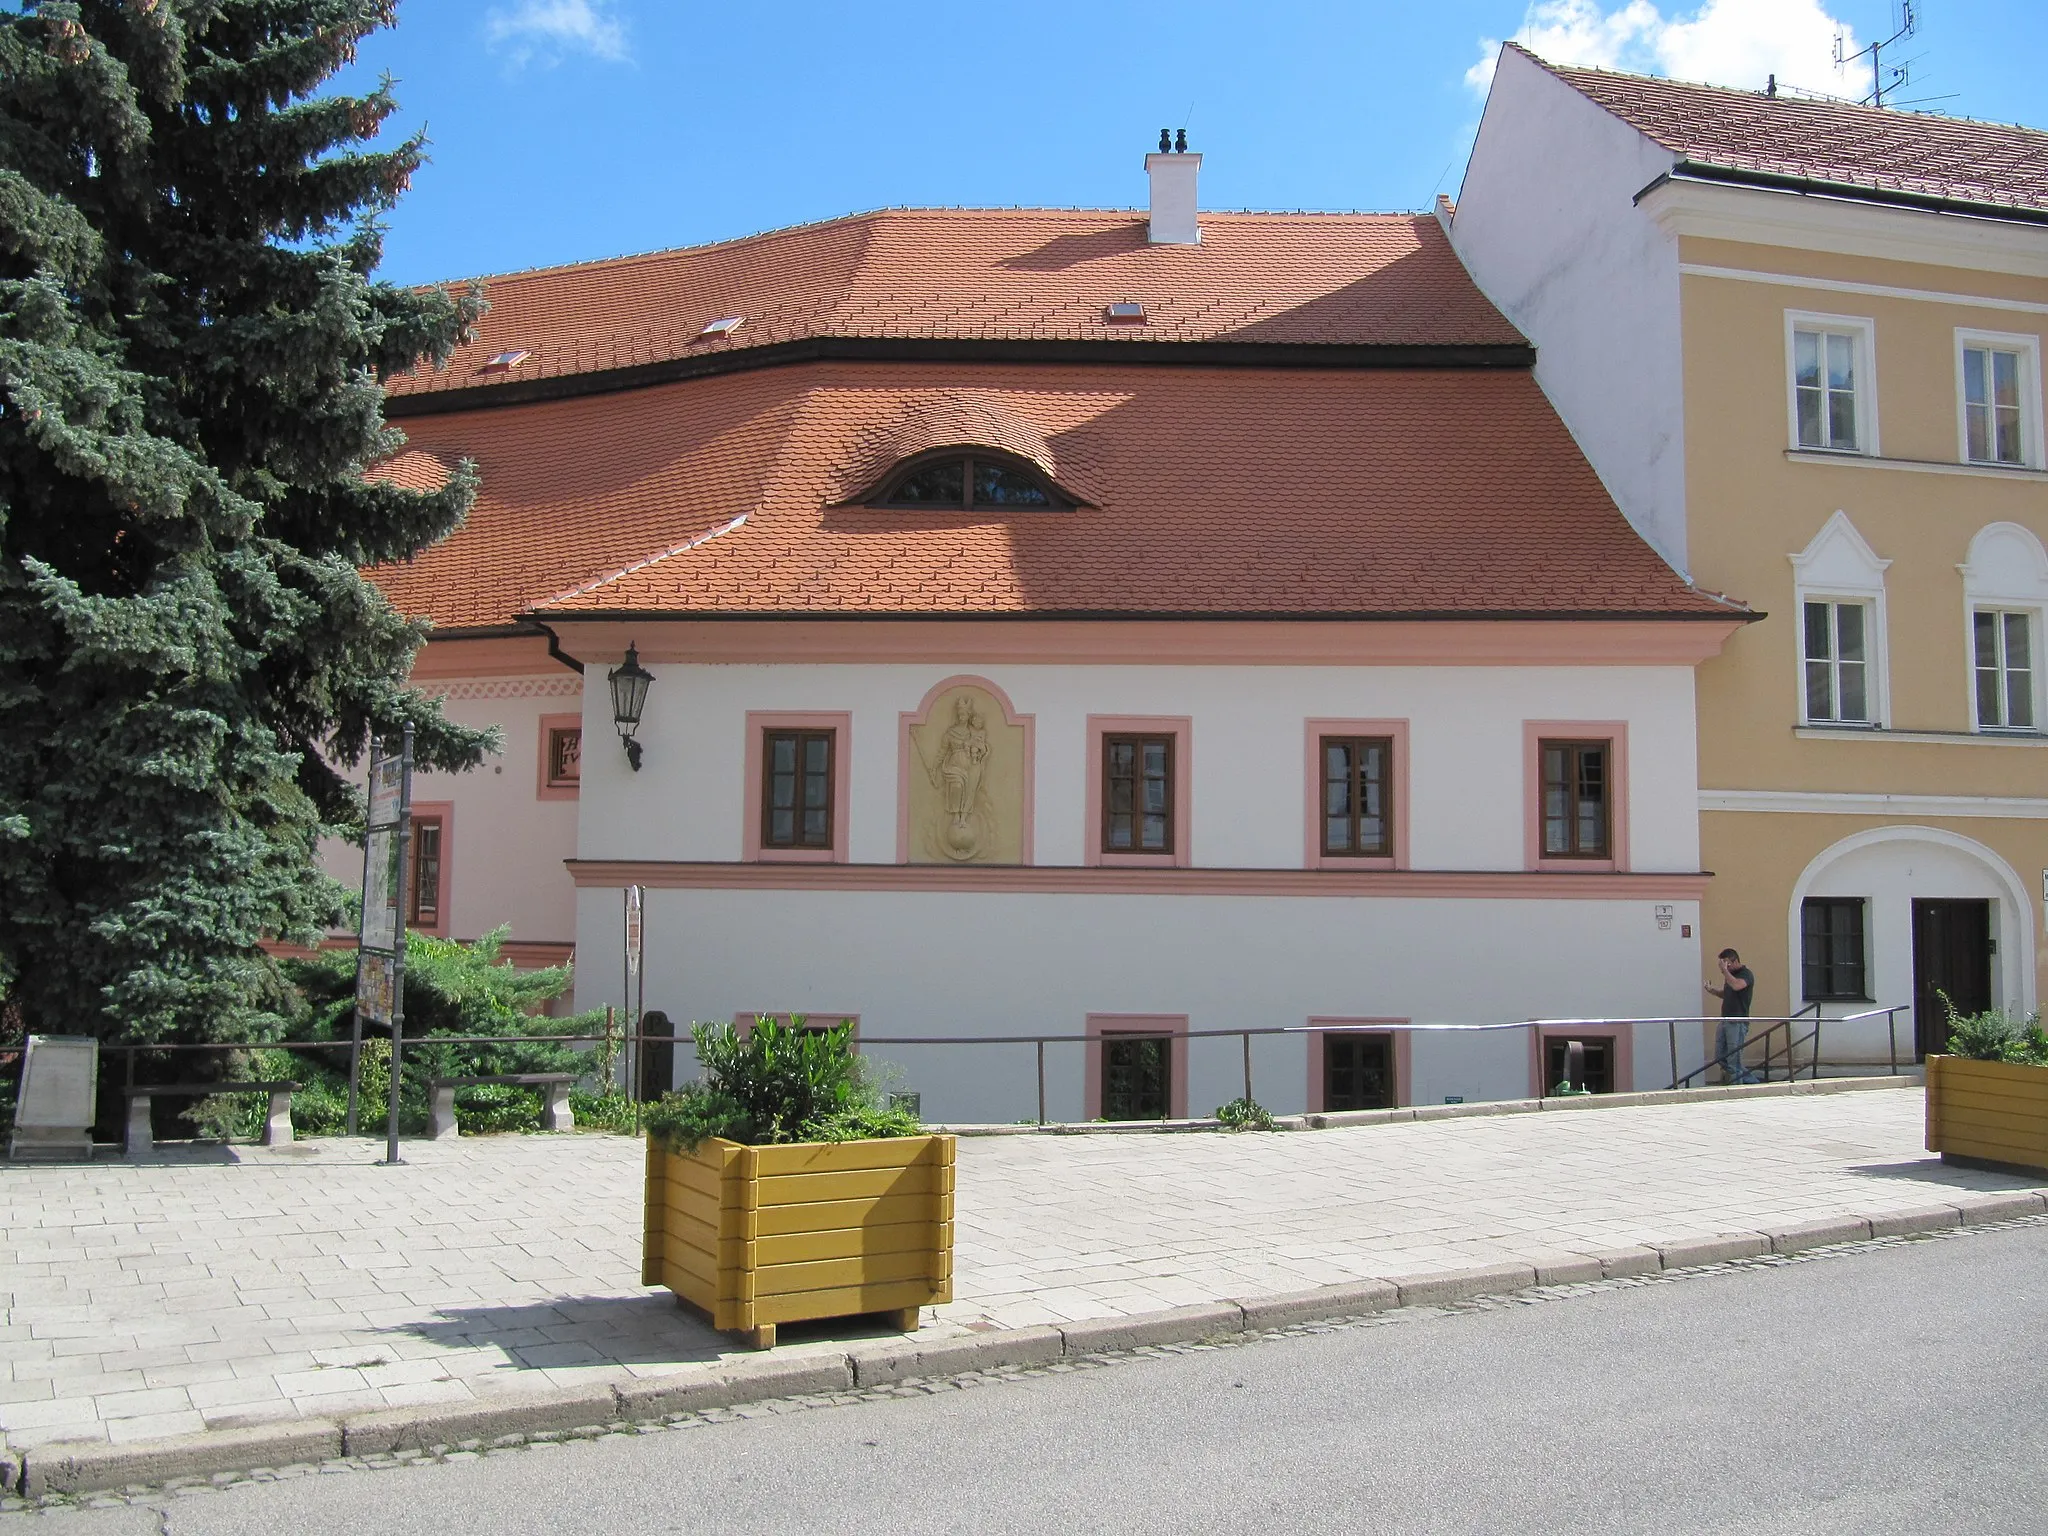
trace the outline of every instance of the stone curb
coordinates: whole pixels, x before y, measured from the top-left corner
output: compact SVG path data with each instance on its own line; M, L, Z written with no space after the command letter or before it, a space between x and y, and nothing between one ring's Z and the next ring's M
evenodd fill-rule
M1747 1085L1716 1085L1674 1090L1650 1090L1608 1094L1405 1107L1400 1109L1326 1112L1276 1117L1275 1126L1285 1130L1310 1130L1559 1111L1571 1112L1764 1097L1801 1096L1922 1087L1924 1080L1916 1067L1911 1074L1833 1078ZM1152 1122L1049 1122L1045 1124L981 1124L933 1125L930 1130L965 1137L1178 1134L1216 1131L1222 1127L1213 1117Z
M164 1483L171 1479L307 1465L342 1458L544 1438L783 1398L828 1395L912 1379L1041 1366L1066 1358L1159 1345L1188 1344L1302 1323L1359 1317L1400 1307L1436 1306L1536 1287L1655 1273L1882 1237L1901 1236L2048 1214L2048 1191L1971 1195L1920 1209L1684 1240L1538 1264L1508 1263L1158 1310L1149 1313L922 1340L913 1336L847 1350L740 1358L601 1389L508 1394L502 1399L379 1411L327 1420L300 1420L120 1445L83 1441L0 1455L0 1489L31 1498Z

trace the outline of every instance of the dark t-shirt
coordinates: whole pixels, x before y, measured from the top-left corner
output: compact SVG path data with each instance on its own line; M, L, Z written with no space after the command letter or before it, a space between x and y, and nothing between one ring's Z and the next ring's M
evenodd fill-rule
M1724 977L1724 990L1721 1000L1720 1014L1724 1017L1750 1017L1754 991L1754 975L1747 966L1737 966L1731 976L1740 979L1746 984L1739 990L1726 985L1728 978Z

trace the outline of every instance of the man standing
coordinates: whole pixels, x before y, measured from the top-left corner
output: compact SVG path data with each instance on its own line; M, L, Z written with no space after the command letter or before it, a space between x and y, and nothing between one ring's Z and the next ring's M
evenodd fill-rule
M1723 1068L1724 1083L1755 1083L1760 1080L1743 1064L1742 1054L1746 1044L1754 992L1754 975L1741 961L1739 954L1733 947L1720 951L1718 959L1724 982L1721 986L1707 985L1706 992L1720 999L1720 1021L1717 1028L1715 1056Z

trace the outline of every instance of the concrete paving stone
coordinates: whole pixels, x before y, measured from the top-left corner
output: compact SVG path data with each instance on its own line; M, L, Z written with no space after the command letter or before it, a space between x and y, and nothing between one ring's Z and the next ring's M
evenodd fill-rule
M204 1415L194 1409L106 1421L106 1434L109 1442L116 1445L134 1441L148 1441L172 1437L199 1434L209 1427Z
M15 1445L15 1431L40 1429L62 1425L93 1425L102 1422L92 1398L82 1397L0 1404L0 1429L7 1432L9 1446Z
M315 1397L345 1392L366 1390L368 1386L359 1370L344 1368L321 1368L295 1371L274 1375L273 1379L281 1393L288 1398Z
M188 1411L192 1406L186 1388L170 1387L135 1391L95 1393L91 1400L98 1418L106 1420Z

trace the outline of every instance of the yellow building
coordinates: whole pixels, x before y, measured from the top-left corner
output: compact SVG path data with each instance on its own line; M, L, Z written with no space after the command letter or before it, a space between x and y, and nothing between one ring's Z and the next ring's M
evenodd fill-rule
M1512 44L1504 49L1460 200L1440 211L1480 285L1537 344L1540 380L1622 508L1669 562L1701 587L1740 599L1762 615L1697 671L1703 863L1716 873L1701 911L1707 955L1733 945L1756 972L1758 1015L1812 1011L1831 1019L1893 1006L1901 1061L1939 1047L1944 1007L2037 1009L2048 881L2048 709L2043 624L2048 605L2048 456L2045 452L2040 355L2048 328L2048 135L2033 130L1547 65ZM1828 1060L1884 1058L1894 1045L1882 1018L1837 1026L1821 1043Z

